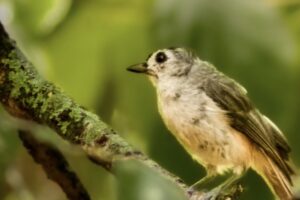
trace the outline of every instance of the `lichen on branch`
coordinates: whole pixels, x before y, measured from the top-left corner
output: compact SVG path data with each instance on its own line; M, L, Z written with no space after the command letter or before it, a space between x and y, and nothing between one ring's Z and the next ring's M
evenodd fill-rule
M23 118L47 125L53 129L64 138L73 143L83 145L96 147L98 146L109 154L113 155L126 154L135 150L125 142L109 127L98 118L98 116L86 110L76 103L70 98L59 88L41 77L31 63L27 61L22 52L10 43L5 43L10 51L6 53L1 53L0 68L1 79L0 90L1 102L9 113L16 117Z

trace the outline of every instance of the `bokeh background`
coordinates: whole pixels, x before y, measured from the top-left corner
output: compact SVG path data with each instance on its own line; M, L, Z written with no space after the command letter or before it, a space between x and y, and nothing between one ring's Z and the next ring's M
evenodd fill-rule
M205 174L202 167L192 160L166 129L157 111L155 92L150 83L145 77L125 72L125 67L144 60L148 54L159 48L174 46L182 46L194 49L201 59L211 62L221 70L238 81L247 88L250 96L259 109L273 120L283 131L288 139L293 150L292 157L296 165L300 166L300 89L300 0L130 0L0 0L0 18L10 34L38 69L41 74L62 88L80 104L98 114L132 144L142 150L167 169L176 174L190 184L196 181ZM51 142L62 151L94 199L101 200L158 200L166 199L179 200L184 199L175 187L147 168L137 163L120 164L116 177L90 162L81 151L63 141L51 130L41 127L36 131L41 139ZM56 184L48 180L41 167L35 164L22 145L16 133L15 123L1 108L0 115L0 200L65 200L65 196ZM242 181L247 187L241 199L247 200L260 199L268 200L273 198L263 181L253 172L249 172Z

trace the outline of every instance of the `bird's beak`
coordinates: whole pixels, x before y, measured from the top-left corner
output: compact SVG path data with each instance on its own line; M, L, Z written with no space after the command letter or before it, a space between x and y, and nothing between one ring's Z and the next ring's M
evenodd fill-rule
M128 67L127 70L131 72L140 73L146 73L146 75L148 71L147 68L147 64L145 63L139 63L141 64L136 64Z

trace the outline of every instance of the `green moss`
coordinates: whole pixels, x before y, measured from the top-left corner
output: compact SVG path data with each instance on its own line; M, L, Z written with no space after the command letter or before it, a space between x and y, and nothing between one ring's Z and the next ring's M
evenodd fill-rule
M30 111L32 118L53 128L66 139L88 145L93 144L97 145L96 141L104 135L109 138L105 143L105 149L109 152L118 155L123 155L134 150L130 145L129 145L107 125L99 119L97 115L85 110L68 97L57 87L41 78L31 64L26 61L22 53L17 50L12 50L6 59L1 60L8 68L8 78L10 86L10 91L9 98L11 98L20 105Z
M82 110L80 109L72 109L69 115L70 115L70 116L74 121L75 122L79 122L81 120L82 116Z
M20 52L16 50L12 50L6 59L2 59L2 63L9 68L8 71L8 77L7 75L8 80L11 85L11 89L10 96L12 98L17 99L24 95L31 93L35 93L39 91L41 86L41 79L39 79L36 71L31 65L31 64L24 61L24 57L21 52ZM34 79L31 77L35 77L35 84L32 84L31 79ZM27 101L31 103L34 101L32 100Z
M62 134L66 134L68 130L68 128L71 123L72 122L61 122L61 120L58 124L58 125L60 128Z
M85 143L89 144L94 141L98 138L101 132L104 134L105 130L109 127L106 124L99 120L98 116L90 112L87 111L85 112L86 116L83 122L85 129L84 133L85 131L84 137Z

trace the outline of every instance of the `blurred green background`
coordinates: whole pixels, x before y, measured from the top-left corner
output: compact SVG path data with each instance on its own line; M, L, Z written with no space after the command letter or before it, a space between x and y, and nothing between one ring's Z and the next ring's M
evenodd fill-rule
M124 71L127 66L144 60L148 54L159 48L174 46L182 46L194 49L201 59L211 62L221 70L238 81L247 88L250 96L259 109L273 120L283 131L289 140L293 150L292 157L297 165L300 166L300 122L300 0L294 0L158 0L0 0L0 18L13 38L17 40L18 44L38 69L42 75L62 88L80 104L99 115L133 145L141 149L167 169L176 174L190 184L196 181L205 174L202 167L193 161L167 131L157 111L155 92L148 80L144 77L131 74ZM161 178L156 173L137 163L121 163L116 177L90 162L81 151L63 141L50 130L41 127L36 131L42 138L54 143L62 150L93 198L91 199L104 200L141 200L184 199L176 188ZM62 200L67 199L57 185L47 179L40 166L36 165L21 144L17 136L13 120L1 108L0 115L0 199L9 200ZM263 181L252 171L242 181L247 187L241 199L247 200L258 199L274 199Z

